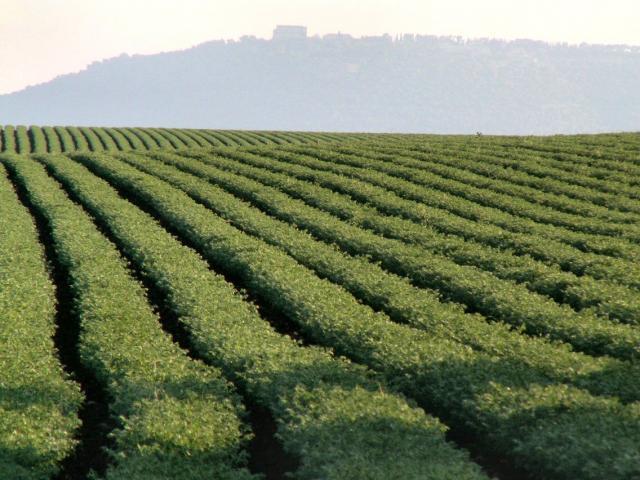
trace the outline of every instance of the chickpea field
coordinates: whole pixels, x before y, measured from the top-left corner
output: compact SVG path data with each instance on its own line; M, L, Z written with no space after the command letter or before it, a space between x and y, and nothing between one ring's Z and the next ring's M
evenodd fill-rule
M403 135L182 129L3 126L0 135L0 480L128 479L470 480L475 479L640 480L640 133L539 137Z

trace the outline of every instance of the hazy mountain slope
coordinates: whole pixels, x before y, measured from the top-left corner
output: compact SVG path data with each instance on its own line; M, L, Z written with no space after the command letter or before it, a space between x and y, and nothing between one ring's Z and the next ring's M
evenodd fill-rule
M533 133L640 130L640 48L548 45L540 42L461 41L453 38L407 37L397 42L385 37L357 40L344 38L314 39L286 42L248 39L238 42L210 42L185 51L146 56L123 56L94 64L81 73L60 77L48 83L0 97L0 123L25 124L126 125L213 128L434 132Z

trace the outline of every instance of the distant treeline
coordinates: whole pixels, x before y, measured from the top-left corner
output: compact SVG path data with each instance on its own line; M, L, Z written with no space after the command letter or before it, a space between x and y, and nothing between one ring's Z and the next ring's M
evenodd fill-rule
M184 51L145 56L123 56L92 64L87 70L9 95L0 96L0 124L126 125L239 129L459 133L534 134L640 130L640 47L552 44L534 41L466 40L461 38L405 35L394 40L389 36L353 38L347 35L333 35L322 38L270 41L244 37L239 41L212 41Z

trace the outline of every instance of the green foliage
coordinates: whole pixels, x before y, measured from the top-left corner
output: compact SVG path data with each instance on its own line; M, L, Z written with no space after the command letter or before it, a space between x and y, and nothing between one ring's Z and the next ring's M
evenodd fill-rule
M16 153L22 154L26 154L30 153L32 148L27 128L27 127L22 125L16 127L15 132L15 143Z
M2 133L3 141L2 151L6 153L16 153L15 134L15 129L12 125L7 125L3 127Z
M50 153L61 153L62 149L58 135L55 130L51 127L41 127L46 140L46 144L47 148L46 151Z
M49 178L41 166L24 157L8 157L3 160L27 192L31 202L47 220L59 260L68 269L76 310L81 322L81 333L78 347L81 361L87 369L92 370L113 399L110 410L119 419L122 429L115 434L116 447L113 453L115 463L106 474L109 479L130 478L131 464L140 467L145 461L149 469L171 457L172 470L157 469L156 478L199 479L213 467L233 470L236 478L252 478L242 467L246 459L239 449L247 434L239 416L243 414L242 406L218 371L192 360L162 330L158 319L147 302L143 288L130 276L126 264L112 244L102 236L84 211L69 200L59 186Z
M116 142L109 132L106 130L111 130L104 128L91 128L90 130L95 134L101 143L104 150L111 151L117 151L122 149Z
M302 467L297 478L341 478L348 472L359 472L358 478L379 479L394 478L483 478L477 467L470 463L465 454L452 448L443 439L444 426L421 410L410 406L402 397L384 393L385 386L367 370L334 357L327 351L316 348L302 348L296 341L275 332L223 277L212 274L207 264L197 253L182 245L151 218L123 199L105 182L97 178L80 166L62 157L42 156L40 160L48 166L52 172L119 240L132 259L158 287L165 291L172 308L189 329L194 346L202 356L220 367L235 381L241 384L252 399L271 411L279 426L278 434L289 452L301 459Z
M587 235L580 237L579 233L626 237L633 241L637 232L632 225L615 223L617 221L631 220L627 215L622 217L607 209L582 209L571 211L572 201L563 198L559 199L549 194L544 194L536 190L515 186L509 172L491 171L494 175L490 181L480 175L450 166L437 155L424 155L397 149L390 155L369 151L365 148L356 150L348 149L345 155L322 155L327 159L348 165L359 167L366 161L367 168L374 170L440 191L449 192L470 200L479 205L483 205L540 223L562 227L558 232L564 238L569 237L576 238L576 244L580 238L592 239L597 242L598 237ZM542 229L536 224L533 228L540 231L543 236L554 235L553 227ZM596 221L588 216L593 216L594 210L606 217ZM509 179L506 184L498 179L501 175ZM512 220L509 227L517 223ZM565 228L572 231L566 234Z
M437 292L416 288L405 278L390 273L361 257L352 257L290 225L274 218L279 217L302 225L321 225L328 229L339 221L324 216L312 208L273 189L246 178L174 154L154 153L153 158L176 166L197 176L193 176L153 160L131 155L121 155L123 160L182 189L199 202L208 207L240 229L286 251L300 263L316 271L318 275L341 285L362 301L385 312L393 319L450 339L456 340L488 353L501 356L543 372L555 381L572 382L595 393L618 396L626 401L640 401L640 391L632 379L640 374L638 368L627 363L606 357L597 359L568 351L566 346L551 344L544 339L528 338L500 323L489 323L478 315L467 315L459 305L441 302ZM253 202L274 216L269 216L212 184L220 185L232 193Z
M76 145L73 138L70 133L68 129L64 127L54 127L54 130L58 135L62 151L65 152L72 152L76 150Z
M181 133L181 129L154 129L162 135L176 148L197 148L201 146L189 137Z
M116 129L112 128L97 128L96 131L98 135L108 136L115 145L117 150L126 151L132 149L132 146L124 135ZM107 139L107 144L111 143ZM105 142L105 140L102 141Z
M449 299L466 305L488 317L518 326L522 325L532 334L548 335L555 339L562 340L587 353L608 354L625 359L635 358L640 352L640 331L629 326L605 321L588 311L577 313L566 305L559 305L550 299L531 292L524 286L502 280L477 268L458 264L443 256L435 254L429 250L406 244L397 240L385 238L338 220L330 215L316 216L313 222L296 220L299 226L309 230L316 236L335 243L349 253L368 256L388 270L411 279L417 286L437 289ZM227 150L220 152L240 162L226 161L215 156L193 154L205 162L241 173L282 190L295 197L301 197L314 206L326 209L327 196L331 197L331 192L327 190L318 194L316 185L296 182L295 177L318 180L324 173L303 167L279 167L276 162L243 152L239 153ZM242 168L244 162L261 168ZM291 175L275 174L270 170L281 170ZM334 183L342 182L341 177L334 175Z
M160 145L156 139L146 130L148 129L140 128L130 128L126 130L128 130L140 140L144 146L144 148L149 150L154 149L161 147L166 144Z
M43 131L40 127L32 126L28 128L28 133L30 138L30 142L32 146L32 152L37 153L46 153L48 148L46 139Z
M334 141L320 134L304 134L298 133L289 135L279 132L277 135L271 132L256 132L197 130L157 128L101 128L79 127L15 127L8 125L4 127L0 126L0 152L27 154L32 153L51 153L85 151L99 152L100 151L166 149L204 148L212 146L235 146L274 145L293 143L308 143L310 138L312 143L319 143L323 141ZM281 139L286 135L287 141Z
M65 127L73 142L73 149L69 149L65 148L64 152L73 151L90 151L91 149L89 143L87 139L82 132L80 128L76 127Z
M164 134L160 133L159 129L145 128L137 129L139 132L149 136L155 142L156 146L162 149L166 149L179 148L182 146L180 142L175 143L166 138ZM144 145L147 145L146 141ZM148 148L153 148L152 146Z
M575 464L585 457L584 444L598 443L608 454L608 460L587 472L586 478L626 478L635 469L636 437L640 424L636 405L623 405L613 398L598 398L576 388L566 391L567 402L559 409L540 408L527 417L526 428L522 428L521 418L528 413L517 394L554 387L542 374L503 358L487 355L441 337L393 323L383 313L376 313L338 286L320 278L281 251L239 231L182 193L163 182L108 157L77 155L73 157L133 197L192 243L216 267L243 280L244 284L266 303L297 324L306 336L380 372L391 386L402 391L445 418L453 425L471 429L489 449L498 446L502 455L515 461L524 454L528 459L523 464L537 474L550 478L570 478ZM538 439L553 436L558 424L571 425L582 433L580 437L567 439L563 444L536 444L531 442L531 431ZM486 396L507 399L504 408L514 414L497 417L506 424L497 429L487 420L495 417L493 409L482 399ZM609 428L603 431L599 422L585 423L585 419L597 417L597 409L606 408ZM571 458L561 464L545 465L545 460L554 456ZM528 441L532 447L522 452L519 446ZM502 392L515 392L510 398Z
M474 479L487 477L465 451L446 441L445 430L452 428L451 438L472 438L479 463L492 456L537 479L640 479L640 364L640 163L637 134L533 138L194 130L156 128L0 127L0 148L10 154L0 157L0 290L0 477L34 480L54 477L77 446L81 389L64 371L52 340L57 324L54 283L70 285L73 319L79 321L78 359L109 395L104 400L117 423L105 479L203 478L248 479L246 441L251 436L234 383L247 401L276 420L276 438L299 467L290 476L301 479ZM49 278L40 239L46 239L57 266L55 278ZM135 276L144 276L150 298ZM41 221L36 229L29 210Z
M102 141L98 135L92 129L85 127L81 127L78 129L83 136L86 140L88 144L89 150L94 152L97 151L101 151L107 149L105 145L103 145Z
M55 290L46 270L43 249L39 243L35 226L27 211L20 203L7 177L4 167L0 163L0 216L3 226L0 230L0 274L0 405L0 478L24 480L48 479L58 471L58 464L73 451L76 444L74 434L80 423L76 414L83 399L79 386L69 379L57 358L53 340L55 325Z
M117 128L113 129L114 133L122 135L129 143L131 149L136 150L147 150L146 146L135 133L133 133L132 129L124 128Z
M496 211L489 211L487 216L466 218L465 210L485 210L481 207L475 209L472 202L462 200L463 205L454 215L447 207L460 201L454 196L431 190L427 196L420 195L420 202L400 197L380 186L371 184L366 180L350 179L320 170L316 172L309 168L303 169L306 175L313 175L313 182L319 182L332 189L365 201L383 213L404 217L416 223L435 227L445 233L450 233L466 239L474 239L491 246L512 250L519 255L526 254L538 259L556 264L579 275L588 274L598 278L613 279L634 287L640 287L640 268L633 263L623 259L586 252L567 244L561 239L545 238L542 243L539 236L531 234L528 228L523 231L510 231L507 224L496 225L492 218ZM292 155L285 152L277 155L280 160L288 159L297 165L300 161L299 155ZM380 177L374 172L361 172L359 176ZM333 166L329 161L320 164L326 168L342 168ZM290 168L286 171L289 175L291 167L280 166L280 170ZM399 180L386 179L394 184ZM307 162L315 162L307 158ZM330 183L325 181L330 177Z

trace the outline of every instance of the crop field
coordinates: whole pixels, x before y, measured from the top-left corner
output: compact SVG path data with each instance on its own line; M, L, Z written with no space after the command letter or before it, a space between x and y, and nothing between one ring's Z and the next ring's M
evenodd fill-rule
M640 134L531 137L396 135L162 129L4 126L0 136L0 479L163 479L438 480L521 479L640 480Z

